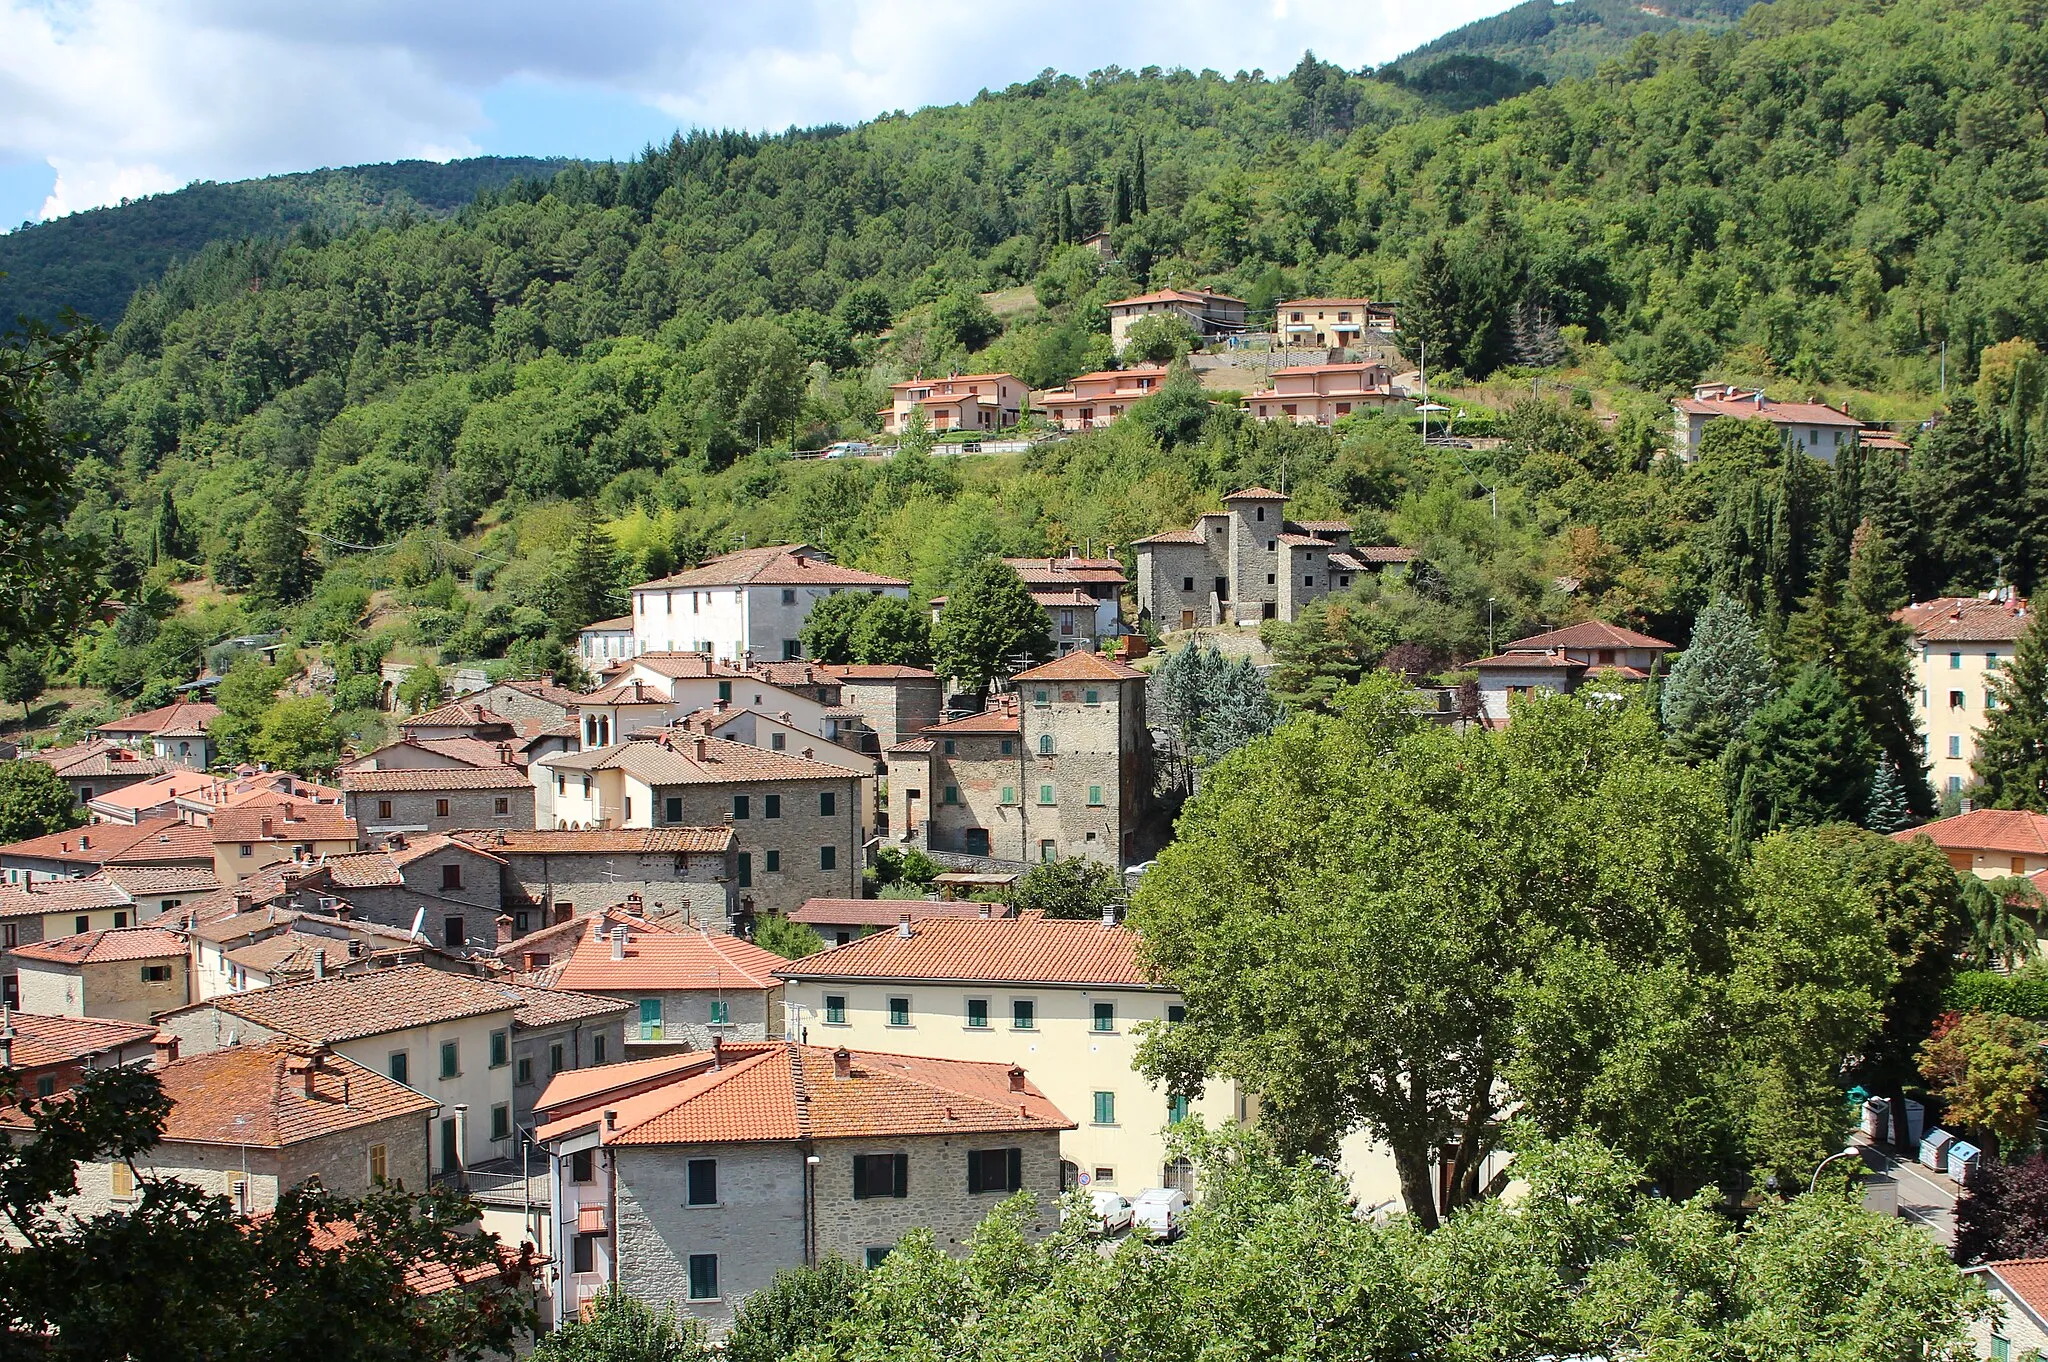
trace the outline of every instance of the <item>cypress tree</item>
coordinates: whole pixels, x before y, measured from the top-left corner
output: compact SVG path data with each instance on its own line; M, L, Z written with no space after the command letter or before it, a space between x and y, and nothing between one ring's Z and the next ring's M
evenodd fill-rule
M1976 802L1990 807L2048 812L2048 655L2040 629L2028 627L2018 641L2011 664L2000 673L1993 687L1997 702L1977 740L1973 769L1981 788Z
M1132 182L1132 206L1135 214L1143 214L1149 211L1147 192L1147 178L1145 148L1142 135L1136 141Z
M1070 188L1062 188L1058 208L1057 239L1060 245L1071 244L1076 240L1075 219Z
M153 566L182 557L184 541L182 526L171 488L167 483L162 489L156 518L152 533L151 562Z
M1122 226L1130 221L1132 200L1130 179L1126 172L1119 170L1115 178L1111 217L1111 227Z
M1859 821L1868 814L1880 753L1863 728L1847 690L1832 669L1811 662L1798 669L1785 691L1757 712L1731 760L1731 772L1739 778L1735 812L1736 828L1754 838L1777 828Z

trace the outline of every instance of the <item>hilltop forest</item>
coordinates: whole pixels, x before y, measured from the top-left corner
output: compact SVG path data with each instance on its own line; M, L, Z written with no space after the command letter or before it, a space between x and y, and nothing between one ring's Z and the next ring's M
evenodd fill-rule
M800 539L939 595L983 556L1117 543L1185 522L1234 484L1285 481L1299 516L1349 516L1361 538L1417 547L1420 569L1313 612L1284 648L1325 682L1411 644L1419 670L1452 668L1533 627L1596 614L1681 640L1717 594L1746 604L1772 647L1836 647L1859 527L1867 522L1863 605L2007 578L2029 588L2048 489L2040 459L2041 344L2048 343L2048 39L2040 0L1777 0L1727 30L1648 33L1598 71L1454 114L1408 83L1304 59L1290 73L1099 70L1084 79L1048 73L957 106L781 135L692 134L621 165L580 166L486 190L454 216L215 243L140 291L81 376L54 389L51 421L80 433L69 531L101 540L107 586L128 608L49 654L47 670L124 706L164 698L228 637L268 630L327 645L343 727L372 725L362 684L380 656L566 669L575 628L621 609L621 585L738 544ZM1406 349L1501 447L1426 448L1406 416L1356 417L1333 430L1260 427L1183 375L1113 428L1006 457L942 458L919 439L889 462L789 457L872 429L890 382L918 373L1002 369L1045 387L1110 361L1104 301L1166 285L1215 286L1261 307L1310 292L1395 299ZM1665 459L1670 395L1703 375L1765 384L1775 396L1823 396L1908 433L1915 451L1818 465L1741 426L1714 433L1696 467ZM1114 264L1075 243L1099 227L1111 232Z

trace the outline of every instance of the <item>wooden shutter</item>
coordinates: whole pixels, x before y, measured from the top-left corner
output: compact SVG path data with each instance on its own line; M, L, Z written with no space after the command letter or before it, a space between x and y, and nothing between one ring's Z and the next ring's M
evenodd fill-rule
M854 1192L855 1199L866 1199L868 1192L865 1178L867 1161L867 1156L855 1155L852 1159Z
M893 1176L892 1195L896 1198L907 1198L907 1179L908 1157L906 1153L889 1156L893 1161Z
M1005 1151L1007 1159L1006 1191L1013 1192L1020 1190L1022 1184L1021 1149L1014 1147Z

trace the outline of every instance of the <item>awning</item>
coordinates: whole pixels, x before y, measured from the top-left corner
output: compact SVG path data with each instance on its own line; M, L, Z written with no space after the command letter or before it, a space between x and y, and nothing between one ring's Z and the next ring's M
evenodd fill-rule
M606 1208L600 1204L579 1207L577 1215L577 1234L599 1234L607 1232Z

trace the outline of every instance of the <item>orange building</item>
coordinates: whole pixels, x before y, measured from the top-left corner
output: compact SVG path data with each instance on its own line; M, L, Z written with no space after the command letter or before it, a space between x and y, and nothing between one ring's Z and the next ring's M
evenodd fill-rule
M988 373L913 380L892 385L892 406L880 410L885 433L899 435L908 429L911 412L922 407L933 431L967 430L988 431L1015 426L1021 417L1028 388L1021 380L1007 373Z
M1296 424L1328 426L1335 420L1367 408L1384 408L1404 399L1393 387L1391 373L1385 365L1376 363L1343 363L1292 367L1272 372L1273 387L1249 394L1245 400L1248 411L1259 421L1291 421Z
M1168 370L1161 366L1145 366L1122 370L1106 370L1078 376L1063 387L1040 394L1036 403L1052 422L1063 429L1077 432L1110 425L1132 404L1156 393L1166 380Z

